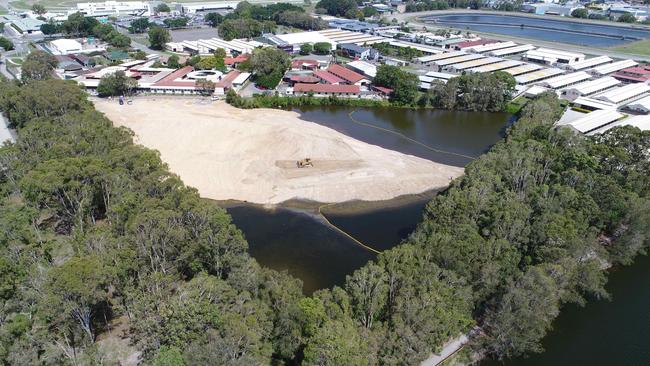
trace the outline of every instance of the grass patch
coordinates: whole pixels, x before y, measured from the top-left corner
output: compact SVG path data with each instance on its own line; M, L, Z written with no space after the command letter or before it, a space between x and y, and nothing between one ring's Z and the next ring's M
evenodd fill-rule
M529 99L523 96L521 96L517 98L508 103L504 109L504 111L513 115L518 113L529 100Z
M650 39L646 40L643 40L630 43L614 47L609 49L616 51L633 54L642 55L650 55Z

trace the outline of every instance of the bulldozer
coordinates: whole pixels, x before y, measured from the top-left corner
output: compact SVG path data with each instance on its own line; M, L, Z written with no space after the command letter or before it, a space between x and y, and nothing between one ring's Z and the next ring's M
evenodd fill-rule
M304 158L306 159L298 160L297 162L297 166L298 168L313 167L313 163L311 159L312 158Z

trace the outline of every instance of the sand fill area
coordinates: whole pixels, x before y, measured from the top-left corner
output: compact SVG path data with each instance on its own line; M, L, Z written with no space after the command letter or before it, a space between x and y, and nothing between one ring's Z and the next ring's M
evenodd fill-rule
M359 141L326 127L299 119L299 113L270 109L241 110L222 102L211 102L197 98L147 98L135 98L133 103L121 105L115 100L95 100L95 106L117 125L130 128L136 135L135 142L159 151L162 159L187 185L197 188L202 197L218 200L232 199L264 204L275 204L292 199L302 199L323 202L342 202L352 200L384 200L407 194L415 194L447 186L451 179L463 174L462 168L440 164ZM297 161L306 158L312 159L313 167L298 168Z

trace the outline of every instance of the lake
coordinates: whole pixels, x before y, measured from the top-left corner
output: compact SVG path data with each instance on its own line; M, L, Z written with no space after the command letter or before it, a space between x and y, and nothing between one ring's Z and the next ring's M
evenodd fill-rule
M503 363L494 361L484 361L479 366L564 366L587 365L612 365L643 366L650 365L650 256L638 257L635 263L629 267L618 268L611 273L606 287L613 300L592 300L583 308L573 305L565 307L554 323L554 328L543 341L545 352L527 357L509 360Z
M538 18L512 15L466 14L457 14L453 15L436 15L423 18L434 22L439 25L462 29L467 29L482 32L492 33L548 41L574 44L583 46L604 47L609 47L644 39L650 39L650 29L633 28L611 25L594 24L551 19L551 17Z
M415 110L388 108L309 107L297 109L303 119L329 127L362 141L431 160L457 166L464 166L486 151L503 136L506 126L511 122L511 115L504 113L458 112L435 110ZM317 205L306 203L303 208L280 207L270 210L258 205L241 203L226 206L235 224L243 231L249 243L251 255L261 264L276 270L286 270L303 281L305 293L309 294L316 290L343 284L346 276L375 257L375 253L367 250L345 235L328 225L318 213ZM327 207L323 212L332 223L363 243L379 251L394 247L411 232L420 220L424 205L433 197L432 193L383 202L342 204Z

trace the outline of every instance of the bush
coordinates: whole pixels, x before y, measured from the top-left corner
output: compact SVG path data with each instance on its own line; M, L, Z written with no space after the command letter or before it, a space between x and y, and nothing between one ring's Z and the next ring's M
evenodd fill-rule
M308 55L313 51L313 47L311 44L307 43L300 46L300 54L303 55Z
M315 54L321 55L325 55L330 54L332 49L332 45L330 43L326 42L318 42L313 45L313 50Z

